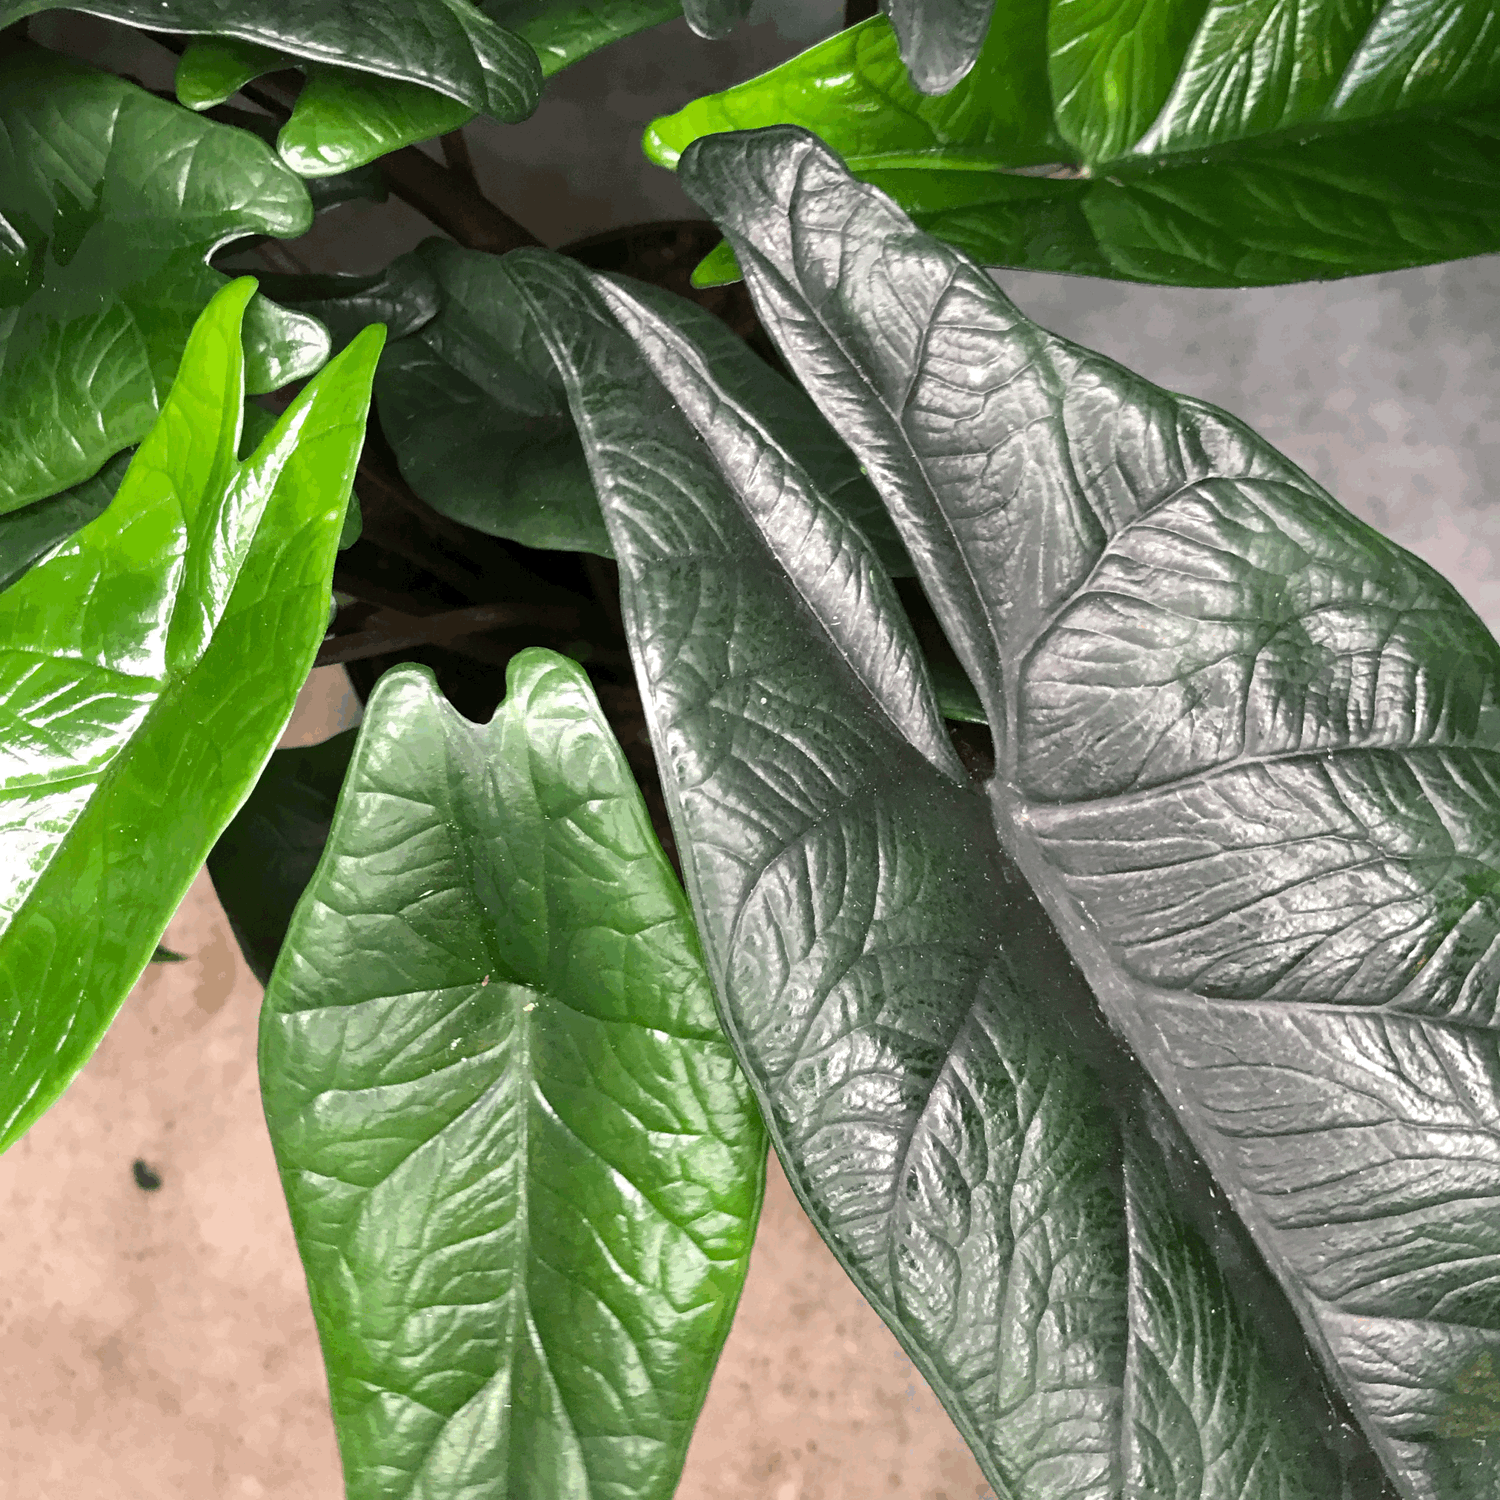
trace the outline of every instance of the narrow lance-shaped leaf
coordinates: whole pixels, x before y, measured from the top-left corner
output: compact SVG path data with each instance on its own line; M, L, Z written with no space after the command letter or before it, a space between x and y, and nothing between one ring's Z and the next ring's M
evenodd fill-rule
M511 660L507 696L488 725L470 724L441 698L429 669L403 666L385 675L369 701L324 857L295 915L262 1010L261 1071L266 1111L321 1335L350 1500L457 1500L481 1494L599 1500L668 1500L742 1285L763 1191L766 1142L754 1102L718 1024L690 913L583 670L563 657L532 649Z
M1500 65L1490 0L1345 7L1306 2L1171 0L1002 0L973 69L949 95L926 102L899 78L898 38L879 17L814 47L761 77L692 103L647 129L647 153L667 166L704 133L789 123L815 130L857 176L889 191L918 224L984 263L1179 285L1244 286L1357 275L1493 252L1500 248ZM700 286L738 278L731 255L720 246L694 276Z
M9 1145L56 1099L90 1054L140 972L218 835L243 800L283 730L326 628L333 560L363 432L381 331L370 330L306 387L251 459L235 458L245 399L241 324L256 283L245 277L220 292L194 326L168 398L106 511L0 595L0 697L7 725L0 739L0 1146Z
M856 182L804 132L780 131L705 142L683 161L686 182L729 232L766 324L818 403L868 461L950 633L983 661L999 766L990 797L1000 838L1040 897L1108 1015L1153 1076L1260 1247L1403 1495L1422 1500L1473 1500L1500 1481L1493 1419L1475 1419L1475 1398L1500 1352L1500 1316L1491 1286L1500 1256L1500 1034L1498 1030L1500 764L1493 721L1500 698L1500 646L1435 572L1367 528L1239 423L1203 403L1173 395L1029 323L972 263L918 233L886 196Z
M218 103L259 74L289 66L302 68L310 79L280 136L281 155L295 170L314 177L353 169L402 144L457 127L478 112L512 123L530 116L538 101L542 75L531 47L466 0L389 0L376 11L353 0L280 0L275 6L246 5L237 0L88 0L71 8L147 29L216 39L190 46L179 74L179 98L194 109ZM57 6L54 0L0 0L0 28Z
M214 248L250 232L292 237L308 229L313 214L305 187L258 140L238 129L194 118L129 82L27 44L0 40L0 513L18 508L88 479L115 453L141 438L154 420L196 316L224 281L206 262ZM262 393L311 374L327 358L327 337L316 323L256 296L246 315L247 387Z
M563 368L621 565L622 603L665 791L723 1017L793 1186L823 1237L929 1378L1004 1500L1105 1499L1153 1482L1169 1500L1322 1500L1352 1476L1374 1500L1381 1482L1336 1448L1338 1427L1283 1301L1250 1255L1224 1260L1225 1230L1138 1067L1119 1049L995 836L985 797L964 778L943 738L914 638L866 543L678 329L656 315L624 280L585 277L569 263L528 250L509 257ZM665 388L640 381L636 355L598 298L630 329Z

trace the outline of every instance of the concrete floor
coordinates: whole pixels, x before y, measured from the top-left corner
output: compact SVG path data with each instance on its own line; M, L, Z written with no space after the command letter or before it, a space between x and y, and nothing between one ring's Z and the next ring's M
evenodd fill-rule
M165 937L189 961L149 969L93 1060L62 1100L0 1164L0 1369L0 1494L48 1500L334 1500L341 1488L318 1347L258 1101L254 1050L259 988L242 963L206 877L201 875ZM1355 281L1248 292L1184 292L1034 275L998 277L1026 313L1171 387L1204 396L1245 418L1355 511L1448 575L1494 630L1500 613L1500 256ZM989 1493L943 1412L823 1247L774 1168L749 1283L688 1461L682 1500L974 1500ZM631 44L561 76L532 123L475 131L480 170L492 194L554 244L647 215L693 214L671 178L638 158L635 127L696 93L743 76L806 43L764 24L735 49L715 49L684 36L657 50ZM307 265L352 267L351 249L381 264L431 231L414 213L359 204L336 212L301 249ZM286 742L311 744L353 720L340 668L312 678ZM120 66L118 38L84 23L100 58ZM139 1156L162 1176L160 1191L139 1190L130 1170Z

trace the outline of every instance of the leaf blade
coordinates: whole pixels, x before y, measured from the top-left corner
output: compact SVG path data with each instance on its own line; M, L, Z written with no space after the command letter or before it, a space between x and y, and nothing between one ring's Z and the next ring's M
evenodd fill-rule
M715 1021L689 913L581 668L535 649L511 661L508 696L488 726L470 725L442 701L426 668L388 672L369 702L325 856L295 916L263 1010L261 1062L269 1122L317 1313L351 1496L410 1494L408 1475L432 1497L468 1494L474 1485L639 1500L670 1495L704 1389L737 1301L763 1187L764 1134Z
M10 1145L62 1091L89 1055L145 963L219 829L226 824L283 728L324 631L332 562L351 482L380 334L367 334L303 391L256 455L234 462L243 402L243 358L236 338L253 279L227 286L193 330L180 375L108 509L0 596L11 732L4 741L4 897L0 955L5 1017L1 1140ZM212 435L206 444L191 429L196 412ZM175 798L176 817L161 816L162 797Z

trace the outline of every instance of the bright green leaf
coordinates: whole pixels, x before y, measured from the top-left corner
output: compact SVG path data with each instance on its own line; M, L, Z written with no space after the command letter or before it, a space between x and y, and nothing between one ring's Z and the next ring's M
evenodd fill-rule
M688 905L652 832L642 798L581 669L555 654L531 649L511 660L507 696L488 725L471 724L442 699L429 669L403 666L385 674L369 700L324 856L292 922L262 1010L261 1073L267 1117L319 1325L349 1498L527 1496L595 1500L669 1500L743 1281L763 1190L766 1139L752 1098L720 1029Z
M1500 251L1500 48L1480 35L1489 0L1430 0L1382 9L1293 0L1208 5L1198 0L1025 0L1026 9L1001 4L973 71L945 98L925 101L900 79L896 37L882 18L841 34L755 80L692 103L647 129L646 152L667 166L701 135L790 123L815 131L857 176L889 192L917 224L986 264L1193 286L1248 286L1366 274ZM727 252L718 252L695 273L699 285L723 284L736 274ZM1472 36L1470 51L1445 44L1458 35Z
M33 565L106 509L122 481L135 450L134 446L113 456L95 476L68 490L0 516L0 592L18 580ZM265 437L275 424L270 414L254 404L246 404L239 456L246 457ZM342 551L360 535L361 519L357 497L351 493L344 528L338 545Z
M1169 1438L1183 1477L1171 1500L1325 1500L1361 1474L1336 1453L1338 1426L1285 1303L1201 1190L1201 1169L1139 1069L1118 1046L1016 869L996 843L987 798L959 769L937 717L913 634L867 545L694 345L623 282L584 275L561 258L527 250L510 257L563 368L620 564L622 607L683 866L724 1020L792 1184L823 1237L941 1396L999 1494L1011 1500L1112 1500L1127 1473L1160 1474L1152 1441ZM643 354L662 384L637 378ZM599 298L635 338L626 344Z
M1495 995L1500 928L1500 756L1489 721L1500 698L1500 645L1441 576L1366 526L1236 420L1200 401L1174 395L1030 323L974 264L928 238L803 131L783 130L705 142L683 161L684 180L729 233L765 324L822 409L866 461L908 544L926 592L986 706L998 760L989 798L996 839L1066 942L1072 964L1037 968L1049 984L1077 964L1113 1027L1149 1072L1265 1259L1402 1496L1475 1500L1500 1484L1500 1455L1474 1425L1472 1395L1500 1352L1500 1316L1490 1283L1500 1252L1500 1036ZM1161 1441L1175 1463L1188 1450L1190 1433Z
M60 1094L90 1054L141 971L208 852L252 785L288 719L326 628L332 563L363 433L380 331L367 333L306 386L256 454L240 463L235 454L244 410L243 318L256 283L247 277L224 287L194 325L160 416L142 440L117 494L102 514L0 595L0 697L7 717L0 752L0 1145L11 1145Z
M23 43L0 49L0 206L0 343L0 514L88 480L115 453L141 439L155 418L194 321L224 279L207 265L208 255L222 243L255 231L289 238L307 230L313 213L306 189L261 143L243 131L195 117L125 81ZM246 315L247 385L264 392L313 373L327 356L327 337L317 323L255 297Z

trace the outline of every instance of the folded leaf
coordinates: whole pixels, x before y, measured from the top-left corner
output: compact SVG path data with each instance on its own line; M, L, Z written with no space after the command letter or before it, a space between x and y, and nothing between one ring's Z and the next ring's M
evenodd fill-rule
M857 176L888 191L919 225L987 264L1180 285L1245 286L1359 275L1500 250L1500 51L1485 30L1493 19L1487 0L1361 8L1358 15L1328 5L1157 0L1144 8L1134 0L1016 0L999 5L974 69L943 99L924 101L900 76L897 36L880 17L840 34L759 78L690 104L647 129L645 150L664 165L674 165L691 141L709 133L790 123L816 131ZM694 278L700 286L736 279L738 270L721 255ZM1016 171L1054 163L1042 176Z
M319 319L330 332L334 353L341 351L365 327L377 322L387 325L387 359L391 345L421 328L435 316L441 303L438 285L417 254L410 253L400 256L381 271L367 275L344 273L294 274L267 273L257 278L266 294L282 304Z
M245 131L195 118L124 80L26 44L10 43L0 50L0 515L86 480L112 455L142 438L155 418L194 320L224 279L206 264L215 247L252 231L287 237L305 232L313 216L305 187ZM255 297L246 316L247 386L265 392L310 374L327 358L327 338L315 322Z
M144 28L218 39L190 47L178 75L179 98L194 109L216 104L258 75L287 66L304 68L310 80L281 136L280 153L291 167L311 177L353 169L408 141L457 127L478 112L508 123L529 117L539 100L541 77L535 54L526 43L465 0L389 0L375 13L351 0L285 0L273 7L240 4L235 0L90 0L72 8ZM0 0L0 27L56 7L55 0Z
M509 257L563 368L621 567L622 606L678 845L725 1024L794 1189L824 1238L943 1399L999 1494L1017 1500L1118 1496L1125 1474L1160 1485L1157 1495L1272 1500L1332 1495L1370 1473L1334 1451L1339 1429L1283 1301L1225 1228L1145 1077L1109 1034L1067 956L997 841L985 797L959 770L942 737L914 638L860 530L846 523L692 343L625 285L530 250ZM662 385L639 380L637 358L600 302L631 332Z
M652 832L644 804L580 667L547 651L527 650L510 662L507 696L488 725L473 725L445 703L428 668L402 666L386 674L370 697L326 852L292 922L262 1010L261 1069L266 1113L313 1299L351 1500L419 1493L434 1500L482 1495L667 1500L740 1293L764 1187L765 1137L750 1093L719 1028L688 905Z
M210 850L206 863L217 895L248 967L263 986L268 983L293 913L323 854L357 734L355 727L314 745L276 749L244 804Z
M727 230L765 323L828 417L867 461L951 638L980 684L998 751L991 800L999 840L1038 894L1110 1019L1149 1071L1265 1256L1403 1496L1465 1500L1494 1490L1500 1469L1473 1400L1500 1348L1500 1318L1489 1284L1500 1253L1500 1035L1496 1029L1500 798L1494 711L1500 704L1500 646L1440 576L1364 525L1230 416L1150 383L1029 323L970 261L920 235L884 195L854 182L824 148L800 131L706 141L683 161L684 179Z
M142 441L109 508L0 596L0 695L8 722L0 743L0 1146L10 1145L55 1100L86 1060L141 971L213 843L245 797L287 722L326 627L332 565L363 432L380 332L368 332L306 387L250 460L235 458L245 400L241 324L256 283L245 277L221 290L194 326L161 415Z
M431 275L439 289L440 311L411 337L392 343L381 364L375 387L382 426L407 481L433 508L478 530L536 547L612 554L561 377L529 306L517 293L508 261L432 238L414 251L411 260ZM889 573L899 576L911 571L883 509L852 457L804 395L774 372L714 317L683 300L643 287L641 295L714 352L716 363L733 377L818 480L835 504L865 527Z

